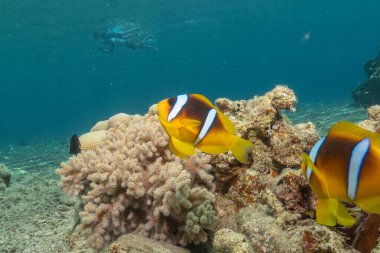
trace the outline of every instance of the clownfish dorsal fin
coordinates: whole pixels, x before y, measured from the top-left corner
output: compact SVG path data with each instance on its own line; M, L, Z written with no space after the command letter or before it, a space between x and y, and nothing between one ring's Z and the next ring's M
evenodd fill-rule
M195 98L203 102L212 108L215 109L215 107L211 102L211 101L204 96L200 94L193 94L191 95L194 99Z
M305 163L307 168L308 167L309 167L318 179L322 185L321 184L323 191L327 194L325 195L330 196L329 192L328 185L324 176L314 164L308 154L303 153L301 156L302 159Z
M371 131L365 129L360 127L353 123L345 121L341 121L341 122L336 123L331 129L328 135L333 138L336 137L345 138L353 141L358 142L366 138L369 138L373 144L374 144L380 148L380 134L371 132Z

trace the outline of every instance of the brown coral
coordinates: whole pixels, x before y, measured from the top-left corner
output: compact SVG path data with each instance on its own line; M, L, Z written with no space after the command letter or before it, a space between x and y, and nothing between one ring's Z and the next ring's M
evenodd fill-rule
M310 150L319 137L315 127L312 123L302 124L293 127L282 114L281 110L286 109L290 111L295 111L296 97L292 90L284 86L279 85L274 89L263 96L255 97L251 100L231 101L224 98L215 100L217 107L230 118L235 124L240 135L248 139L253 143L261 147L253 150L252 158L253 160L253 168L268 172L272 169L280 167L299 166L301 161L299 157L304 152Z
M299 169L301 161L300 156L303 152L308 152L319 138L316 128L313 123L306 123L293 126L281 112L283 108L291 111L295 110L296 97L292 90L284 86L278 86L273 90L263 96L255 97L251 100L231 101L225 98L216 100L216 104L221 111L230 117L237 127L239 134L250 140L254 145L251 154L251 160L249 164L245 165L239 164L231 155L227 154L220 155L212 159L211 163L215 169L214 175L216 180L217 190L228 193L227 196L234 200L238 206L245 206L260 198L260 191L266 188L276 188L276 180L273 178L280 174L282 169L290 167ZM257 175L252 176L252 172L246 173L251 170L258 171ZM284 190L288 191L288 186L283 186ZM295 204L294 208L298 208Z
M359 126L376 133L380 133L380 105L374 105L368 109L368 119L363 121L359 123Z
M61 177L60 185L66 192L79 196L84 204L83 209L80 213L81 221L80 229L88 234L96 247L100 248L125 233L132 232L152 238L182 245L207 241L207 231L213 230L217 223L217 219L213 205L215 198L212 192L214 186L212 182L213 178L205 171L210 169L208 156L200 154L191 157L186 160L180 160L169 151L167 137L155 116L128 116L122 115L122 122L110 124L115 126L107 131L106 137L95 150L82 152L77 157L71 157L69 161L61 164L62 168L55 170Z
M300 214L304 216L309 213L314 208L314 204L316 200L304 176L302 175L300 170L295 171L293 170L285 169L279 177L277 184L273 188L278 197L281 201L287 211Z

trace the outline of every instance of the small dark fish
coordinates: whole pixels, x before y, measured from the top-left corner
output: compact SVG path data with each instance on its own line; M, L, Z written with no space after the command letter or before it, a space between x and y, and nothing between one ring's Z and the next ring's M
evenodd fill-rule
M75 133L71 138L70 143L70 149L69 153L72 155L76 155L81 152L81 147L80 143L79 138Z

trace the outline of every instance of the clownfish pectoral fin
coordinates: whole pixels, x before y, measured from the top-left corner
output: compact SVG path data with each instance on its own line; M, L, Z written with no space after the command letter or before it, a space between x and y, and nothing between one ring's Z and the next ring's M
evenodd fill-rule
M168 134L169 135L179 136L178 135L178 128L177 128L174 126L173 126L165 121L165 120L160 117L159 116L159 120L161 124L165 130Z
M175 138L170 138L169 142L169 146L173 153L179 157L181 158L185 158L187 156L192 155L195 153L195 149L192 143L184 142Z
M199 133L200 125L201 127L201 122L197 120L191 119L181 119L179 128L184 128L191 132L193 135L197 135Z
M170 138L169 143L169 147L172 152L177 156L181 158L185 158L188 156L184 154L183 154L175 148L175 147L172 141L172 138Z
M347 210L347 208L342 205L339 201L338 199L333 199L329 198L327 199L318 199L316 218L317 223L328 226L335 226L336 224L337 223L344 226L351 226L355 224L355 219L351 216Z
M233 143L230 149L233 154L240 163L246 164L248 161L248 153L252 150L253 146L254 145L250 142L244 139L234 135L232 137Z
M378 196L376 197L369 198L363 199L355 200L355 204L356 204L361 208L366 211L372 213L380 214L380 196Z
M314 164L308 154L303 153L301 156L301 157L307 168L307 167L311 169L312 171L316 176L322 185L323 189L324 192L329 196L330 196L329 194L328 185L322 173L317 168Z

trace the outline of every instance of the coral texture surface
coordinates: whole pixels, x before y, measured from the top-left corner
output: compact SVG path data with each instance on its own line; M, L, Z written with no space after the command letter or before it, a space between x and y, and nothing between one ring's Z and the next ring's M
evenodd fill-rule
M211 169L209 156L198 154L184 160L175 157L169 150L167 137L160 125L156 116L130 116L123 114L119 114L108 120L108 128L105 138L95 149L82 152L76 156L71 157L69 161L61 164L62 168L55 170L61 177L60 185L66 192L81 197L83 208L80 213L81 221L80 230L88 234L90 240L96 248L101 248L106 244L114 240L123 234L131 232L155 239L183 245L190 243L198 243L207 241L207 231L213 230L218 221L213 204L215 200L213 177L206 172ZM103 121L95 126L105 125Z

